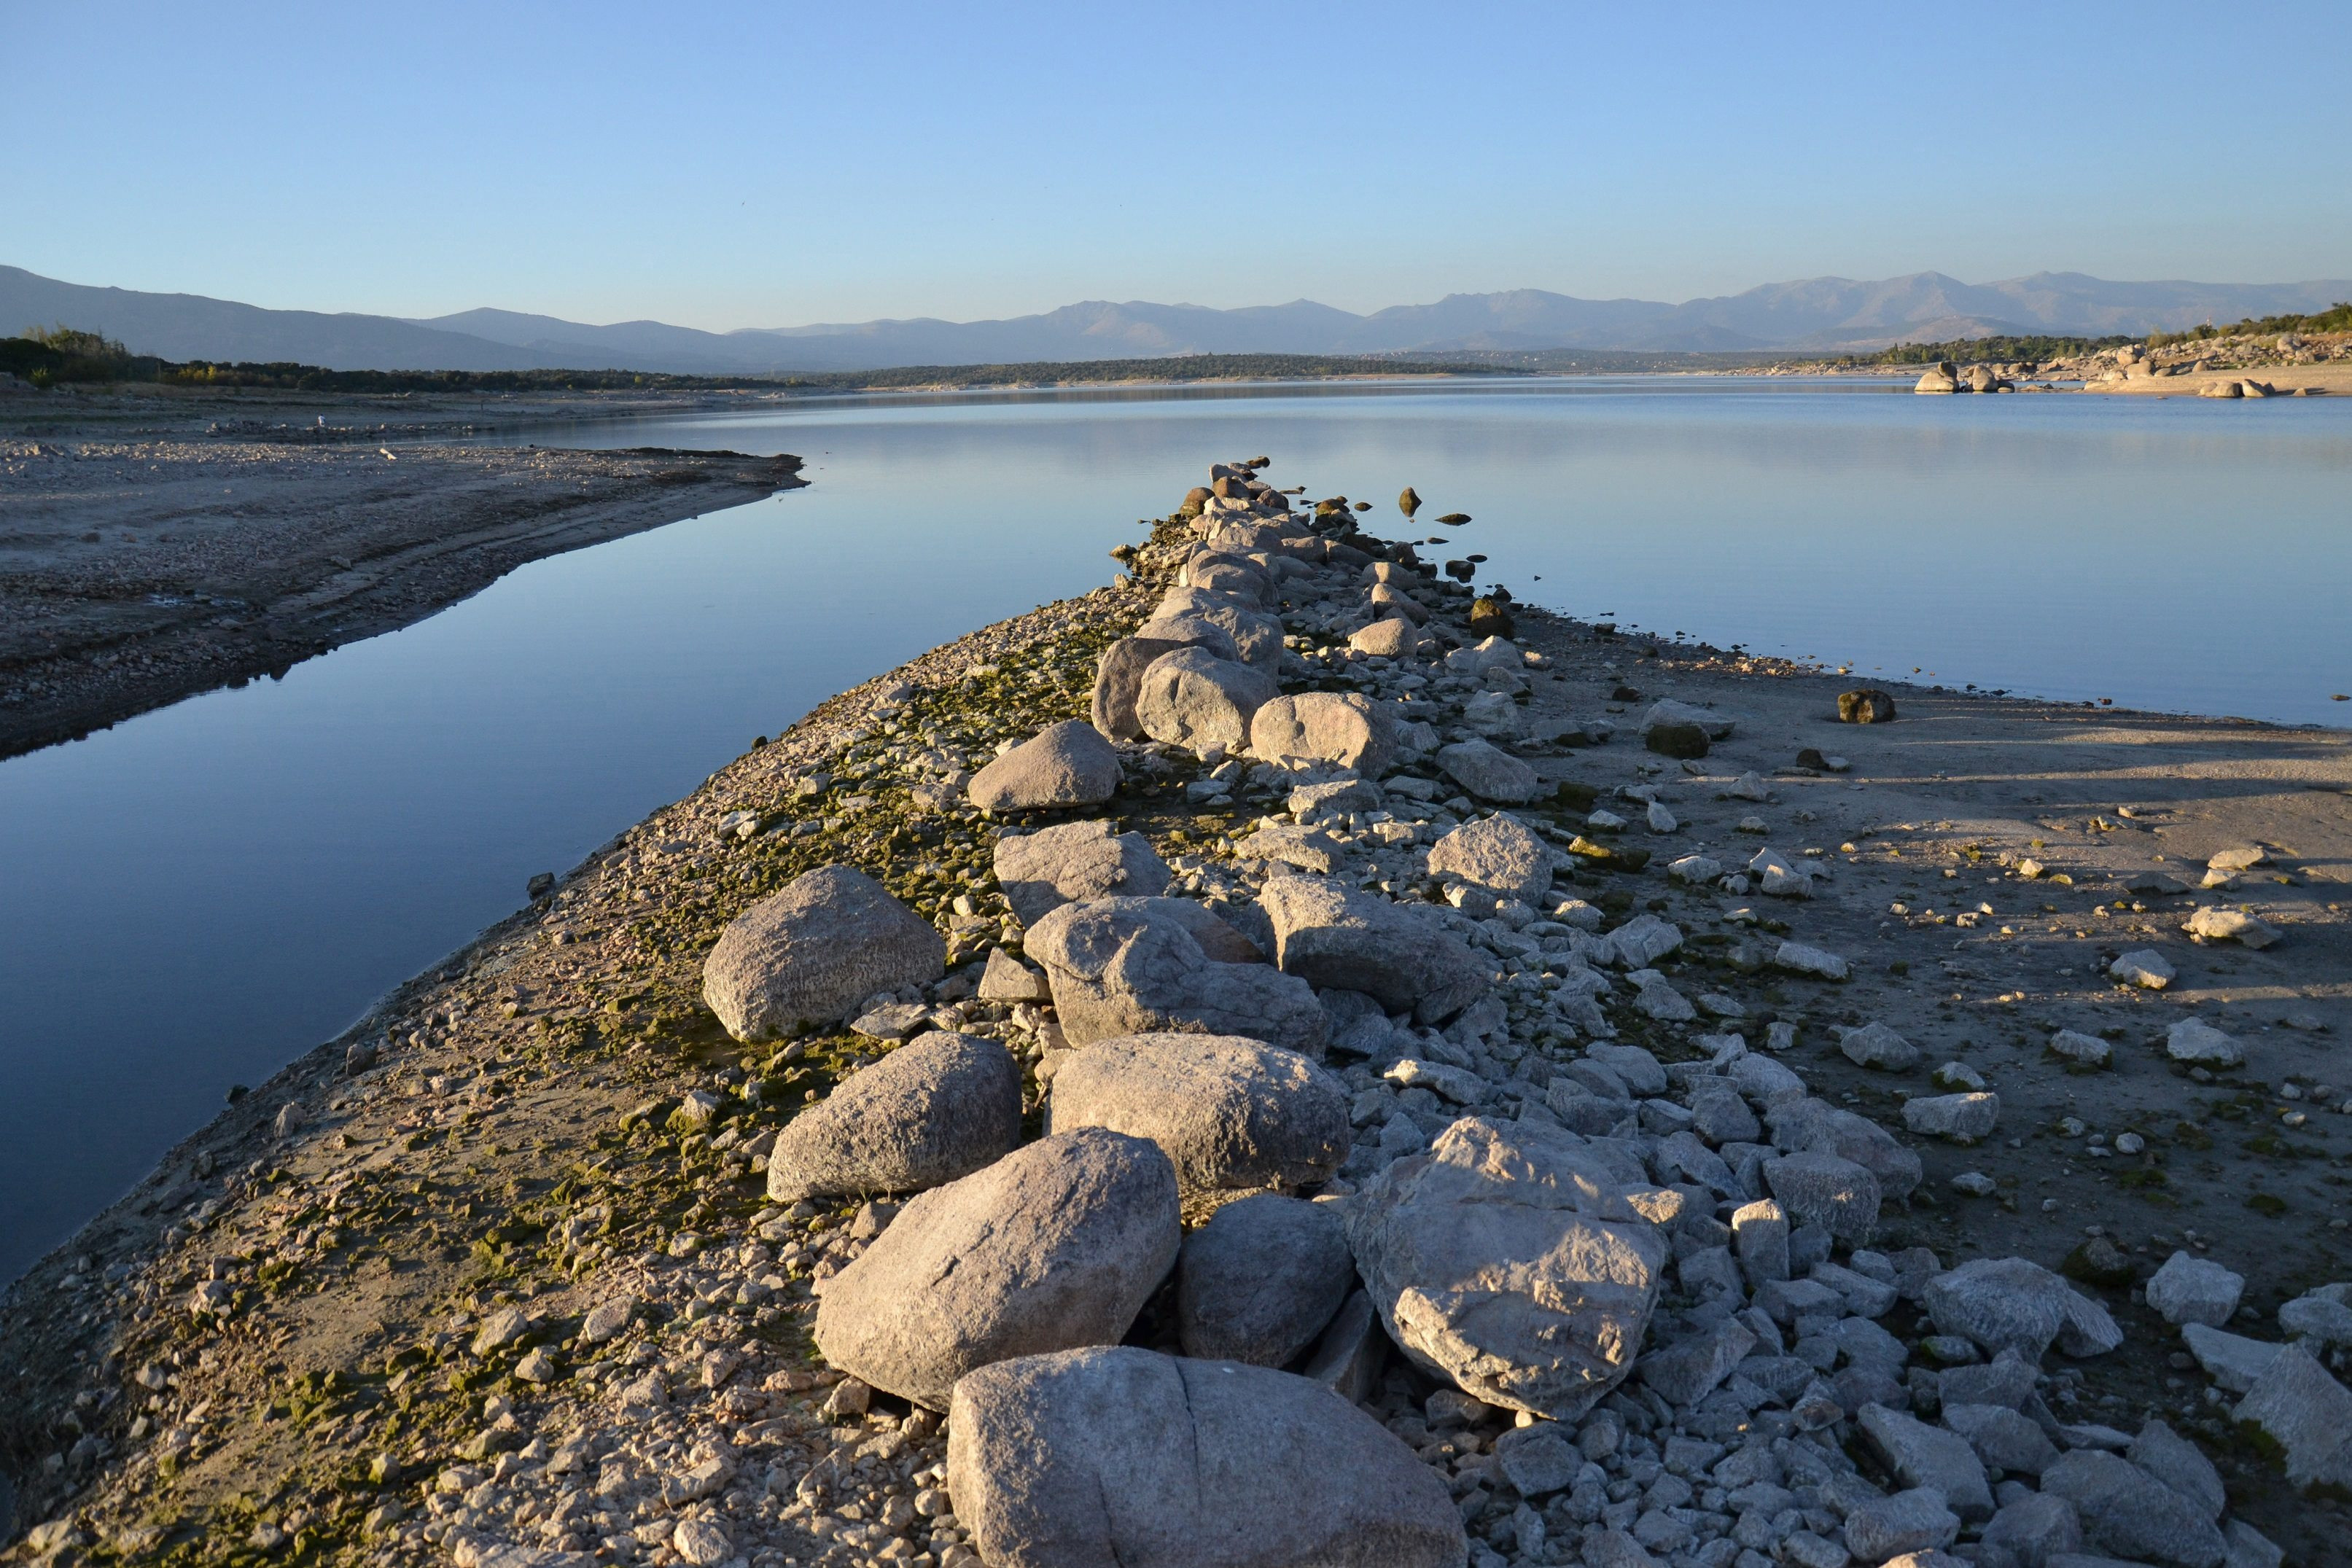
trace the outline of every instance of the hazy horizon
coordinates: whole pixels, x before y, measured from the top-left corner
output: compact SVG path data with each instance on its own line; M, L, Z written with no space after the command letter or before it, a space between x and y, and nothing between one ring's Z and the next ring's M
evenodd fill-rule
M2330 9L2297 3L2211 16L2182 5L1939 16L1820 6L1794 18L1723 7L1634 17L1494 6L1432 17L1396 6L1317 13L1197 6L1179 18L921 7L852 16L721 6L680 24L610 6L416 7L392 29L378 16L239 7L193 13L105 5L12 18L18 58L103 62L100 71L29 70L0 107L0 130L21 150L13 263L51 278L307 309L426 319L488 308L602 323L651 319L709 330L887 319L999 320L1086 300L1181 302L1222 309L1307 299L1356 313L1454 294L1535 288L1587 299L1689 300L1735 294L1769 278L2015 277L2046 270L2126 279L2307 279L2352 274L2352 106L2321 92L2281 118L2161 95L2168 77L2263 81L2331 30Z

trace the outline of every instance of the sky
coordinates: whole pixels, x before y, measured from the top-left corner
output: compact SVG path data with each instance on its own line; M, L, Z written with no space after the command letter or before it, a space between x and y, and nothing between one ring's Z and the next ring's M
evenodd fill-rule
M184 5L0 0L0 145L8 148L0 261L77 283L205 294L268 306L425 317L486 305L600 322L646 317L714 329L916 316L998 318L1091 298L1238 306L1309 298L1357 311L1507 287L1675 301L1803 277L1882 277L1933 268L1975 283L2044 270L2244 283L2352 276L2352 96L2329 83L2343 4L1853 5Z

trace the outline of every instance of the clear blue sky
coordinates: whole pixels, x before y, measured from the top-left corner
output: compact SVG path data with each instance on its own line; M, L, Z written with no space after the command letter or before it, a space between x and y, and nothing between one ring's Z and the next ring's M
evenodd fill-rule
M271 306L428 315L487 304L600 321L646 316L712 329L929 314L957 319L1023 313L1087 297L1241 305L1309 297L1355 310L1508 287L1674 300L1822 273L1868 278L1933 268L1977 282L2047 268L2119 277L2269 281L2352 275L2352 97L2341 81L2345 4L1760 6L775 5L126 5L0 0L0 147L7 148L0 260L77 282L211 294Z

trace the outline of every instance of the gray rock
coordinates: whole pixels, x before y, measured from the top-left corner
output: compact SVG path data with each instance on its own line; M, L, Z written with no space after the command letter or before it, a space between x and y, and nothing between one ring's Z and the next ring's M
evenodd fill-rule
M1916 1134L1940 1136L1958 1142L1974 1143L1990 1135L1997 1125L2000 1104L1998 1094L1989 1092L1973 1092L1915 1098L1904 1103L1903 1115L1906 1130Z
M1280 694L1272 678L1258 670L1221 659L1199 648L1182 648L1160 657L1148 666L1139 684L1137 714L1144 732L1155 740L1202 750L1219 746L1236 752L1246 747L1251 721L1259 707Z
M1400 613L1374 621L1352 632L1349 639L1349 650L1375 656L1402 657L1416 652L1426 639L1426 635L1411 618Z
M1788 1151L1832 1155L1864 1166L1874 1176L1884 1197L1900 1200L1913 1191L1922 1177L1923 1166L1917 1153L1899 1144L1888 1131L1867 1117L1814 1098L1787 1100L1769 1108L1767 1116L1775 1145Z
M1538 1422L1529 1427L1508 1428L1495 1439L1494 1453L1505 1478L1524 1498L1536 1499L1572 1487L1586 1463L1584 1456L1567 1439L1558 1423Z
M1328 1040L1328 1019L1308 983L1259 962L1234 961L1256 949L1198 903L1186 899L1116 897L1063 905L1045 916L1025 935L1025 952L1045 968L1064 1035L1072 1047L1121 1035L1172 1030L1252 1036L1318 1057Z
M2352 1305L2347 1305L2346 1297L2352 1290L2343 1285L2325 1286L2283 1303L2277 1315L2281 1328L2293 1337L2315 1339L2330 1345L2352 1344Z
M2048 1050L2063 1058L2094 1067L2106 1067L2112 1060L2112 1048L2107 1042L2095 1037L2067 1030L2055 1031L2048 1042Z
M976 994L980 1000L998 1002L1045 1002L1050 1000L1050 988L1043 974L1026 966L1001 948L991 948Z
M2147 1304L2172 1325L2194 1322L2218 1327L2227 1323L2236 1310L2246 1282L2243 1277L2210 1260L2199 1258L2185 1250L2176 1250L2147 1281L2145 1290Z
M2046 1493L2029 1493L2001 1506L1979 1537L1985 1545L2007 1552L2021 1568L2047 1568L2053 1556L2078 1552L2083 1543L2082 1529L2074 1507L2063 1499Z
M1493 892L1498 896L1537 904L1549 891L1558 854L1535 831L1507 812L1464 823L1440 838L1429 851L1428 864L1433 876L1450 876Z
M1946 1426L1964 1437L1985 1466L2017 1473L2037 1475L2058 1456L2055 1447L2041 1427L2015 1408L2001 1405L1952 1403L1948 1399L1942 1406L1941 1416Z
M2165 1050L2172 1060L2189 1064L2231 1068L2242 1065L2244 1053L2234 1038L2200 1019L2185 1019L2172 1025L2168 1032Z
M2281 1568L2284 1561L2284 1551L2244 1521L2232 1520L2225 1522L2222 1527L2230 1554L2226 1568Z
M1742 1205L1732 1216L1733 1247L1751 1291L1768 1281L1787 1281L1790 1276L1789 1239L1790 1228L1786 1211L1774 1200L1763 1199Z
M1586 1061L1601 1066L1622 1082L1618 1098L1628 1093L1651 1098L1666 1093L1669 1082L1663 1063L1643 1047L1597 1042L1586 1048Z
M1396 725L1384 709L1356 694L1312 692L1276 697L1260 706L1253 716L1250 733L1250 750L1260 758L1296 758L1328 761L1357 770L1368 778L1380 778L1392 767L1397 748Z
M1698 726L1711 740L1726 739L1734 732L1735 720L1709 707L1704 707L1673 699L1662 699L1653 704L1644 713L1637 727L1645 736L1652 730L1664 725L1686 724Z
M2199 1506L2127 1460L2112 1453L2079 1448L2066 1453L2044 1469L2041 1479L2042 1492L2069 1501L2076 1511L2086 1543L2099 1550L2176 1568L2219 1568L2227 1559L2227 1547L2219 1529Z
M1684 936L1679 928L1654 915L1644 913L1624 923L1603 937L1612 961L1631 971L1653 967L1656 961L1681 947Z
M1350 1291L1318 1339L1303 1370L1304 1375L1329 1388L1353 1404L1362 1404L1375 1394L1386 1357L1387 1340L1369 1295L1359 1288Z
M1278 1367L1287 1365L1322 1333L1355 1284L1354 1264L1336 1207L1261 1192L1225 1205L1183 1240L1179 1264L1177 1309L1180 1340L1187 1355Z
M1163 599L1160 610L1135 633L1140 637L1163 637L1180 633L1191 623L1204 622L1225 632L1233 641L1244 664L1271 679L1277 674L1283 645L1283 627L1278 619L1238 601L1233 596L1208 591L1178 590Z
M1473 739L1442 747L1435 755L1439 768L1472 796L1483 800L1507 804L1530 802L1540 791L1540 782L1532 767L1483 739Z
M1313 1380L1233 1363L1187 1360L1124 1346L1005 1361L976 1372L958 1385L949 1422L948 1483L959 1521L992 1568L1272 1568L1287 1563L1378 1564L1387 1568L1460 1568L1468 1552L1461 1518L1443 1480L1379 1423Z
M768 1196L786 1205L814 1197L913 1192L958 1179L993 1162L1020 1145L1023 1088L1020 1064L994 1040L934 1031L899 1048L840 1084L827 1099L797 1113L777 1134L768 1158Z
M2021 1412L2035 1395L2040 1376L2038 1366L2011 1349L1999 1353L1990 1362L1948 1367L1937 1375L1939 1396L1944 1405L1993 1405Z
M1051 807L1095 805L1111 799L1121 780L1122 769L1116 749L1088 722L1072 719L1052 725L982 768L968 783L967 797L980 810L1018 811Z
M1180 1242L1180 1200L1174 1168L1155 1144L1104 1129L1089 1128L1042 1139L961 1180L915 1196L865 1251L824 1284L815 1320L815 1341L828 1363L872 1385L935 1409L945 1409L958 1378L992 1363L1078 1346L1117 1343L1174 1262Z
M1110 643L1099 659L1091 707L1091 720L1097 732L1115 741L1134 742L1144 736L1137 712L1137 701L1143 672L1153 660L1187 643L1171 638L1126 637ZM1211 651L1238 662L1241 655L1220 630L1216 634L1222 647L1212 646ZM1202 626L1196 634L1206 637L1213 629Z
M1941 1492L1928 1487L1914 1487L1889 1496L1867 1500L1846 1512L1843 1537L1847 1552L1865 1564L1877 1565L1906 1553L1941 1549L1956 1542L1961 1522Z
M1756 1333L1734 1319L1696 1331L1663 1348L1650 1350L1637 1362L1637 1376L1672 1406L1685 1406L1696 1405L1720 1385L1759 1343Z
M1487 1403L1563 1419L1580 1415L1624 1377L1635 1358L1662 1281L1669 1249L1654 1218L1677 1211L1679 1198L1645 1187L1638 1164L1621 1153L1524 1120L1508 1127L1470 1117L1447 1127L1428 1152L1389 1165L1349 1205L1346 1223L1358 1267L1394 1342L1418 1364Z
M2108 973L2113 978L2147 989L2163 989L2177 977L2177 970L2162 955L2152 949L2141 949L2121 955L2109 965Z
M1344 1084L1301 1054L1244 1037L1188 1033L1139 1033L1096 1041L1063 1061L1054 1077L1048 1111L1054 1133L1102 1126L1155 1142L1174 1164L1181 1189L1188 1197L1234 1190L1309 1186L1328 1178L1345 1159L1349 1139L1348 1092Z
M2029 1361L2037 1363L2054 1340L2067 1355L2080 1357L2106 1354L2122 1343L2122 1333L2105 1308L2080 1294L2057 1275L2025 1259L1976 1259L1938 1275L1926 1286L1923 1303L1939 1332L1965 1336L1990 1353L2011 1348Z
M2152 1418L2146 1422L2125 1457L2177 1493L2195 1503L2208 1518L2218 1521L2227 1504L2226 1489L2215 1465L2194 1443L2178 1434L2163 1420Z
M1763 1161L1762 1168L1767 1187L1798 1225L1821 1225L1834 1238L1853 1246L1866 1243L1876 1226L1882 1194L1876 1176L1862 1166L1833 1155L1806 1152Z
M1091 821L1059 824L1033 833L1010 835L996 841L992 867L1007 903L1025 927L1065 904L1110 896L1155 897L1164 893L1172 873L1141 832L1117 833L1109 821Z
M1902 1036L1884 1023L1874 1022L1860 1028L1847 1030L1840 1043L1842 1052L1859 1066L1902 1072L1916 1066L1922 1054Z
M2258 1341L2191 1322L2182 1326L2182 1340L2206 1374L2225 1392L2245 1394L2284 1348L2276 1343Z
M1864 1406L1855 1417L1862 1438L1893 1475L1906 1488L1933 1487L1963 1521L1989 1521L1995 1509L1984 1467L1968 1439L1957 1432L1929 1426L1913 1416L1877 1404Z
M2238 1421L2254 1423L2284 1450L2287 1479L2301 1488L2320 1485L2352 1487L2352 1396L2300 1343L2284 1344L2255 1379L2233 1412Z
M945 972L945 943L940 933L869 877L848 866L828 865L808 873L730 922L705 962L703 998L735 1039L747 1041L775 1038L844 1020L862 1001L878 992L938 980Z
M1277 967L1322 990L1347 990L1369 995L1391 1012L1414 1011L1423 1023L1444 1023L1487 990L1489 967L1452 932L1390 900L1335 880L1298 876L1269 879L1257 900L1274 926Z

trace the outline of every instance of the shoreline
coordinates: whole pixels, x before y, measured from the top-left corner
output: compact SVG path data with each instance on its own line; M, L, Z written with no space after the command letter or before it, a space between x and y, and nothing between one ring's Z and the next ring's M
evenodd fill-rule
M0 541L0 760L79 737L205 691L283 674L309 657L425 619L525 563L803 486L799 458L659 450L595 451L478 444L483 431L449 404L417 399L388 412L380 399L86 399L111 406L79 418L26 418L17 400L0 402L0 478L21 498ZM527 425L561 417L561 402L530 405ZM350 423L354 416L396 411L404 423Z
M863 1419L824 1413L836 1377L806 1350L810 1288L886 1220L867 1205L769 1206L748 1147L886 1047L842 1031L811 1036L795 1056L731 1042L700 1001L701 954L729 917L814 864L857 863L938 925L962 964L1023 945L987 867L1002 819L971 811L950 785L997 743L1086 711L1098 650L1137 626L1193 535L1180 513L1135 559L1141 579L983 627L828 702L594 852L540 900L419 976L176 1146L147 1178L0 1297L0 1387L15 1390L0 1448L30 1522L61 1521L49 1544L91 1561L215 1563L268 1535L336 1561L448 1562L454 1539L530 1539L567 1446L614 1440L628 1379L667 1371L664 1439L724 1458L729 1474L786 1479L635 1505L636 1536L706 1508L823 1555L862 1527L837 1504L906 1493L940 1453L936 1432L886 1399ZM1925 1193L1888 1228L1947 1258L2018 1252L2056 1269L2095 1224L2132 1257L2193 1228L2267 1311L2308 1285L2352 1277L2343 1229L2309 1230L2331 1207L2352 1117L2275 1085L2321 1082L2330 1038L2352 1028L2352 928L2342 911L2352 739L2324 729L2178 717L1887 685L1902 712L1891 726L1837 725L1833 674L1600 629L1515 605L1529 664L1516 724L1560 741L1504 737L1544 778L1590 789L1517 809L1556 833L1653 852L1583 862L1571 882L1614 922L1645 907L1694 934L1665 971L1738 1000L1754 1042L1769 1019L1796 1026L1790 1059L1829 1094L1891 1120L1946 1054L1995 1081L2008 1144L1916 1139ZM1213 769L1171 747L1137 747L1109 814L1152 839L1187 894L1242 917L1267 868L1247 843L1285 789L1206 786ZM1470 710L1442 663L1349 658L1341 624L1362 617L1337 569L1287 578L1286 690L1365 690L1455 731ZM2170 1335L2126 1285L2101 1291L2136 1342L2084 1369L2069 1420L2150 1406L2207 1438L2212 1406L2167 1362ZM1699 846L1740 862L1766 843L1829 871L1826 891L1801 901L1724 896L1668 879L1663 862ZM1406 839L1337 828L1330 851L1414 901L1433 885L1405 863L1462 811L1391 792ZM2222 1447L2235 1511L2295 1549L2338 1527L2250 1452ZM1733 733L1687 768L1643 749L1632 726L1660 697L1736 714ZM2266 866L2220 894L2134 893L2131 878L2249 841L2269 846ZM2249 1067L2194 1081L2147 1044L2185 1016L2242 1030ZM1832 988L1752 963L1754 934L1777 929L1855 957L1853 980ZM2180 939L2186 912L2219 898L2255 907L2286 939L2260 952ZM1034 1087L1052 1041L1042 1012L964 998L937 1004L1020 1051ZM1919 1071L1896 1076L1848 1062L1832 1030L1888 1020L1927 1053ZM551 1384L518 1375L523 1345L467 1348L506 1306L525 1309L563 1368ZM2305 1106L2294 1155L2179 1134L2193 1119L2275 1124ZM2058 1026L2116 1033L2116 1069L2089 1076L2052 1065L2038 1046ZM1671 805L1671 831L1592 828L1586 813L1646 784ZM2162 993L2105 979L2113 949L2150 944L2182 975ZM1640 1013L1611 997L1618 1036L1688 1061L1694 1031ZM2102 1164L2061 1116L2142 1130L2147 1161ZM1414 578L1437 628L1465 646L1469 591ZM639 1322L608 1343L586 1336L585 1313L625 1296ZM1843 773L1797 765L1802 747L1852 756ZM1950 1186L1967 1171L1992 1173L1986 1197ZM1539 1040L1520 1061L1575 1054Z

